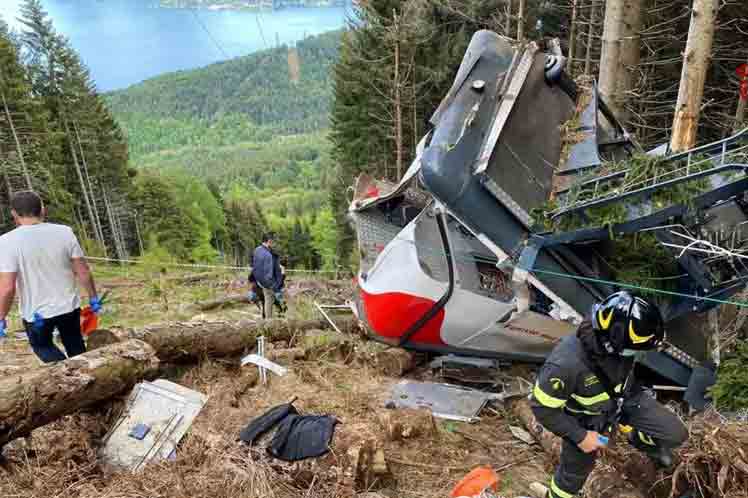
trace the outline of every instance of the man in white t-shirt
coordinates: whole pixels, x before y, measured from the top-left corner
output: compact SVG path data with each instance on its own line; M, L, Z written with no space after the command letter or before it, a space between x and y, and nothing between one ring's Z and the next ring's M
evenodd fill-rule
M17 290L20 303L20 311L32 349L41 360L46 363L64 360L66 357L53 342L53 332L57 328L68 358L86 352L80 325L80 302L76 279L89 295L92 311L99 313L102 305L97 295L93 278L78 241L70 227L44 222L44 207L41 199L34 191L17 192L11 199L11 213L17 225L16 229L0 236L0 336L4 336L7 325L6 318Z

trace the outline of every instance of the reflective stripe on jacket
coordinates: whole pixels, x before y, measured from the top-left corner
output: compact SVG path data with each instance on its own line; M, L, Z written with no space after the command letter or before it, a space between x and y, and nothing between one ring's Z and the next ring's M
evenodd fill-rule
M592 417L607 415L615 409L615 401L611 400L603 384L586 364L595 361L615 385L616 392L621 392L624 388L623 384L633 364L633 360L614 355L608 355L598 349L596 356L592 359L583 344L584 339L588 341L594 336L590 322L586 321L580 325L577 335L564 337L554 349L541 369L530 398L533 412L538 421L548 430L575 443L579 443L586 435L585 421Z

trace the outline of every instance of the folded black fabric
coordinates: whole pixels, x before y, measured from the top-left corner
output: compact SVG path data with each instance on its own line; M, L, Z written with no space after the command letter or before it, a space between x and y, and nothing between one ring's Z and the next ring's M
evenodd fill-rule
M290 415L297 415L298 412L291 402L274 407L262 415L252 420L240 433L240 439L249 444L253 444L263 435L274 428L277 424Z
M311 416L289 415L281 421L269 447L268 452L276 458L287 461L296 461L323 455L329 451L329 446L333 436L335 426L339 421L331 416Z

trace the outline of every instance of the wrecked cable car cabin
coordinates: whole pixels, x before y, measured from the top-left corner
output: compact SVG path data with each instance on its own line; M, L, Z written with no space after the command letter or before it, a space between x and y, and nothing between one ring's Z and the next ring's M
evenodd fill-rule
M541 363L559 338L573 332L594 303L621 288L654 293L668 325L667 348L645 354L639 361L660 383L687 387L694 368L712 359L703 314L745 288L748 271L744 254L748 241L746 208L748 133L671 156L659 149L645 154L593 89L577 116L577 86L563 71L564 61L556 42L544 53L534 42L517 49L493 32L480 30L473 36L451 88L431 118L432 129L419 144L414 161L398 185L360 176L349 211L358 236L360 259L358 313L377 339L406 349ZM633 256L654 254L673 273L632 284L611 262L627 249ZM566 146L562 128L574 124L575 143ZM670 290L657 291L663 281ZM648 242L637 250L638 240Z

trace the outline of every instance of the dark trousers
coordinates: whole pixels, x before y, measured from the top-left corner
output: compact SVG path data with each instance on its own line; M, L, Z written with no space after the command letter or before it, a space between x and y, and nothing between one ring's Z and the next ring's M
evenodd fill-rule
M74 357L86 351L80 325L80 308L69 313L45 319L42 327L38 329L31 323L23 321L31 347L37 356L45 363L55 362L64 360L67 358L53 342L53 331L57 329L68 357Z
M633 435L635 441L644 443L634 445L639 449L646 450L648 446L654 450L658 448L674 449L684 443L688 436L687 429L677 416L647 394L641 394L636 401L627 401L623 408L621 423L632 426L634 430ZM581 490L594 467L596 457L595 453L583 453L576 444L563 440L561 459L551 482L551 498L569 498L577 494ZM591 417L586 417L581 424L593 430L596 421Z

